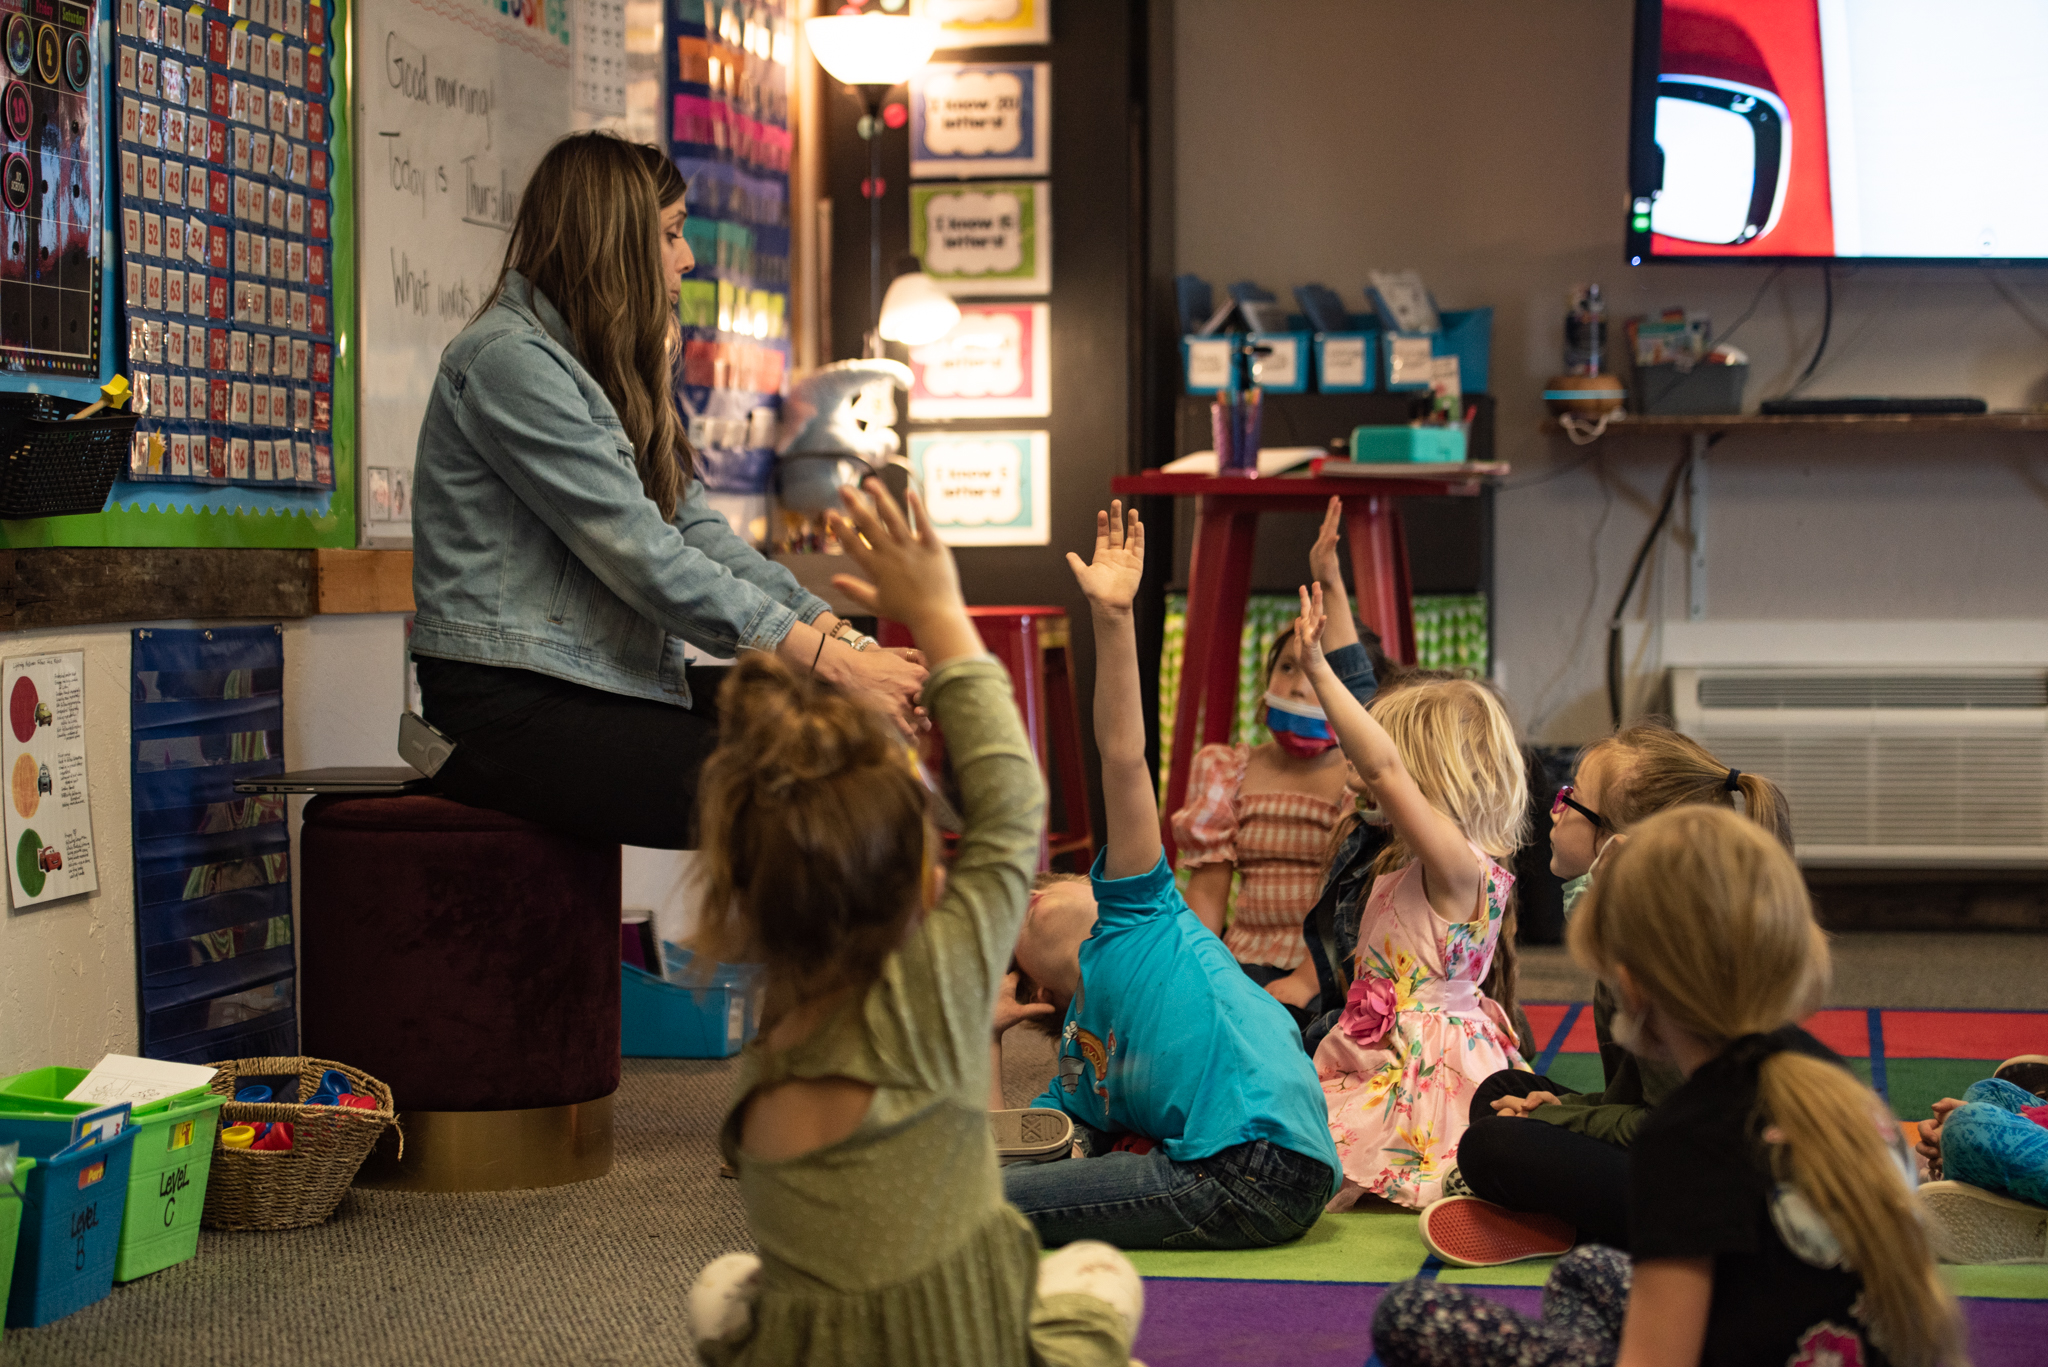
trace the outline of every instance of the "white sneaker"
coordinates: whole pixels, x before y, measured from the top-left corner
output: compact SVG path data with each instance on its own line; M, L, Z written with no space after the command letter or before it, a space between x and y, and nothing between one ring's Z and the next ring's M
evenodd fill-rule
M1962 1264L2024 1263L2048 1262L2048 1209L1955 1181L1936 1181L1918 1187L1917 1197L1928 1216L1936 1252L1943 1261Z
M1058 1294L1076 1293L1092 1297L1109 1305L1125 1322L1134 1343L1142 1316L1144 1296L1142 1279L1123 1252L1101 1241L1085 1240L1071 1243L1041 1260L1037 1290L1042 1300Z
M751 1330L751 1309L759 1294L761 1259L753 1253L731 1253L717 1258L703 1269L690 1289L687 1302L694 1340L699 1343L720 1342L742 1338Z
M1074 1145L1075 1132L1072 1120L1060 1110L1032 1108L992 1111L988 1114L1000 1166L1022 1163L1038 1163L1068 1158Z

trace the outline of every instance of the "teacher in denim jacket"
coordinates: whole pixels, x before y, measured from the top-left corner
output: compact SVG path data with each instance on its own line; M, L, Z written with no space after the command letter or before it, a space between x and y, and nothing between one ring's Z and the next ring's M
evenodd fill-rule
M660 151L598 132L560 139L540 162L521 202L495 294L442 354L419 440L415 475L413 652L426 719L458 742L436 782L449 797L607 840L666 849L692 846L697 771L716 743L715 686L720 673L685 664L685 643L715 657L768 650L908 722L925 674L914 652L884 651L834 616L825 603L739 538L707 502L673 397L676 293L694 261L683 235L685 182Z

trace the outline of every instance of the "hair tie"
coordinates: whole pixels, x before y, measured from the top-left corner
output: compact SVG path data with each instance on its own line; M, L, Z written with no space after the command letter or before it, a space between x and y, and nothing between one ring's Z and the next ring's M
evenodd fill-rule
M1731 793L1739 792L1739 781L1742 771L1735 768L1730 768L1724 783L1724 790Z
M1769 1058L1791 1048L1783 1030L1766 1033L1753 1033L1732 1040L1722 1055L1746 1071L1755 1071Z

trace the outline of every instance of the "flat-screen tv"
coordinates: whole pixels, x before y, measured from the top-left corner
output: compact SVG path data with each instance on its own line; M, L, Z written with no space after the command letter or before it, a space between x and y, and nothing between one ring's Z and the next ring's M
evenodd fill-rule
M2048 264L2048 0L1637 0L1632 96L1627 255L1632 264L1660 261L1842 261L1907 263Z

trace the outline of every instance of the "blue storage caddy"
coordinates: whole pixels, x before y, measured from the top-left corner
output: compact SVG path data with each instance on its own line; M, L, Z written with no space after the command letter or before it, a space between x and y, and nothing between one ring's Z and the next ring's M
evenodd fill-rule
M762 970L760 965L717 965L706 987L686 987L692 952L664 942L663 950L673 982L622 963L622 1055L630 1057L720 1058L736 1054L758 1029Z
M1463 393L1490 393L1490 349L1493 312L1491 306L1476 309L1443 311L1440 315L1444 327L1432 340L1432 354L1437 356L1456 355L1460 363L1460 388Z
M1305 393L1309 388L1311 350L1311 334L1305 331L1261 332L1248 334L1251 346L1273 348L1269 355L1255 357L1251 366L1250 383L1270 393Z
M1342 332L1318 332L1314 336L1316 388L1320 393L1374 392L1379 381L1378 333L1369 331L1346 331Z
M39 1159L27 1176L18 1248L6 1314L7 1326L20 1329L48 1324L107 1296L112 1288L136 1130L132 1124L113 1139L58 1160Z
M1219 333L1207 336L1186 335L1182 338L1183 378L1186 392L1193 395L1213 394L1217 391L1242 388L1244 379L1241 352L1242 334Z
M1353 430L1350 442L1351 459L1354 463L1373 464L1396 463L1463 463L1467 455L1467 434L1462 427L1399 425L1395 426L1360 426Z

